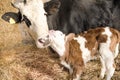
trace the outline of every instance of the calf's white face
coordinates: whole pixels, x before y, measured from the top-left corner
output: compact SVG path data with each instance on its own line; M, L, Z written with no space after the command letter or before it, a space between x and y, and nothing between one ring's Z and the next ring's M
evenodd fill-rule
M18 8L22 15L23 17L23 15L27 17L31 23L30 27L29 27L32 33L32 35L35 35L33 37L36 42L37 47L40 48L41 48L42 45L39 41L39 39L46 37L48 34L48 26L47 21L45 13L46 15L46 13L44 9L44 3L49 1L51 0L13 0L12 2L15 7Z
M60 45L66 44L65 43L65 33L64 35L61 31L57 31L51 30L49 32L49 36L52 43L55 44L53 43Z
M42 48L50 46L56 48L56 47L59 48L63 48L65 44L66 40L65 36L66 38L65 34L64 34L60 31L56 30L58 31L50 30L49 33L49 35L45 37L40 39L39 42L41 42L42 46ZM45 43L48 41L45 40L48 40L49 43L47 44ZM56 50L56 49L55 48L55 50ZM46 42L45 42L45 41L46 41Z

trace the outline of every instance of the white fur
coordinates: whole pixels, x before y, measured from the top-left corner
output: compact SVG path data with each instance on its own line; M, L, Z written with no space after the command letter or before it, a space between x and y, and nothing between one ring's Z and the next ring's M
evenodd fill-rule
M55 51L56 49L56 52L60 55L58 56L63 56L65 51L65 35L60 31L54 31L50 36L51 41L51 45L50 45Z
M70 65L71 64L69 64L62 60L61 63L62 65L68 69L70 74L74 73L73 72L73 70Z
M107 35L107 42L103 43L100 43L100 47L99 51L101 56L101 61L102 65L101 74L101 78L103 78L106 71L106 76L107 74L106 79L106 80L110 80L113 75L115 68L113 67L114 63L114 56L111 50L110 51L110 47L111 39L110 39L112 34L109 29L108 26L106 29L105 27L105 32L101 33L104 35Z
M63 65L68 69L71 69L70 65L66 63L66 62L62 60L61 63Z
M102 66L100 76L101 79L103 79L106 71L106 68L105 63L102 57L100 55L100 59Z
M114 58L116 58L119 52L119 43L116 45Z
M80 74L79 76L77 73L76 78L72 79L75 80L80 80Z

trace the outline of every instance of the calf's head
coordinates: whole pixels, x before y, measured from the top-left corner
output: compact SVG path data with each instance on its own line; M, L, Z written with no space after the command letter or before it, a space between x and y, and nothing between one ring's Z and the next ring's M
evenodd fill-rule
M71 33L67 35L63 34L61 31L57 30L56 31L54 30L50 30L49 32L49 36L48 36L45 38L43 38L39 40L42 44L43 43L42 47L45 48L43 47L51 46L55 48L65 48L66 42L68 42L72 40L74 38L75 34L73 33ZM45 43L46 39L50 42L47 44Z
M42 45L42 48L47 47L51 45L55 45L54 44L58 46L61 45L63 45L65 42L65 34L64 34L60 31L56 30L58 31L50 30L49 33L49 35L43 38L39 39L39 41ZM46 41L47 39L48 41L49 42Z
M49 38L52 44L57 44L58 46L61 45L65 44L65 40L66 40L65 34L64 34L60 31L56 30L58 31L51 30L49 33Z
M51 0L13 0L12 2L13 6L19 10L22 16L23 19L24 17L28 19L30 22L30 26L29 24L30 31L33 33L31 34L35 36L33 37L36 42L37 47L40 48L41 48L41 42L40 44L39 39L46 37L48 34L48 29L47 18L45 14L46 14L46 13L44 9L44 3L48 2L49 1ZM48 41L47 39L46 41Z

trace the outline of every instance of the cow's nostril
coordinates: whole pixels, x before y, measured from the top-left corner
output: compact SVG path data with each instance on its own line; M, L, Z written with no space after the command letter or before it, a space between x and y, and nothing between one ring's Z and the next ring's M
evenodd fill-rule
M43 39L39 39L37 40L41 43L44 43Z

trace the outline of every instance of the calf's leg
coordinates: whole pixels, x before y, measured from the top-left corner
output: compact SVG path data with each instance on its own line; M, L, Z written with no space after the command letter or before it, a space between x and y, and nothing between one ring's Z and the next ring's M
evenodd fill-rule
M100 55L100 59L102 66L100 76L101 79L103 79L105 74L106 70L105 62L101 56Z
M105 72L105 68L106 70L106 80L111 80L111 78L113 75L115 70L114 59L114 55L112 51L110 50L109 45L108 45L104 43L103 42L100 46L99 50L101 57L102 67L101 72L101 76L103 79Z
M80 78L83 70L84 68L84 66L80 66L78 67L73 67L73 80L80 80L82 78Z
M106 80L110 80L113 75L115 70L114 57L113 58L109 58L105 61L106 65Z

